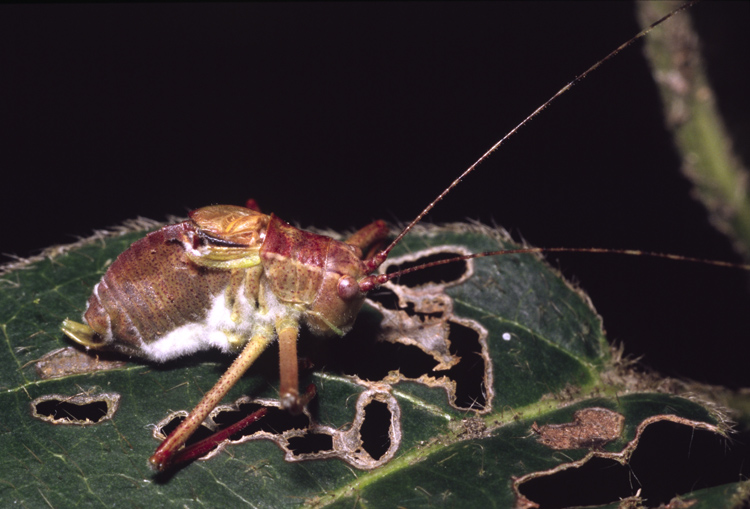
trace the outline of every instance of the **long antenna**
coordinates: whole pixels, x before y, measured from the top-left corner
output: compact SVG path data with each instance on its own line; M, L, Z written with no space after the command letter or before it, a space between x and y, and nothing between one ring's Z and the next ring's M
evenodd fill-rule
M386 259L390 252L413 227L417 224L450 192L467 176L471 173L494 152L523 127L537 116L554 101L601 66L650 32L654 28L678 13L692 6L700 0L691 0L651 24L636 35L621 45L580 74L562 88L524 119L497 142L459 176L426 207L395 239L388 247L381 251L367 262L371 272L378 268Z
M390 273L376 275L376 281L378 285L407 274L438 266L477 258L501 255L518 254L565 253L573 252L578 253L609 254L658 258L695 263L719 267L735 269L750 270L750 264L735 263L666 253L626 249L561 247L543 248L531 247L527 248L518 248L484 252L437 260Z

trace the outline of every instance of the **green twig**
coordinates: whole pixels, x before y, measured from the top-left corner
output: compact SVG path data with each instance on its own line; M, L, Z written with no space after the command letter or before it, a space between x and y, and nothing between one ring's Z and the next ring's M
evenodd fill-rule
M731 138L719 112L700 52L699 38L692 26L689 16L678 16L646 39L645 53L664 103L666 125L673 135L676 148L682 160L682 171L694 186L694 196L708 208L711 223L731 239L737 251L750 261L750 202L748 198L748 173L733 150ZM673 9L678 2L648 2L637 2L639 22L644 25Z

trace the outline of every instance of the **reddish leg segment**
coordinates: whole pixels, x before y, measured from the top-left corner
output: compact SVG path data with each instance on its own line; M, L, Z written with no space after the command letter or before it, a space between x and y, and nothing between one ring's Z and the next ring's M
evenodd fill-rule
M170 461L171 466L187 462L204 455L213 449L219 444L230 437L234 434L239 432L251 424L264 416L268 411L265 407L260 409L228 427L190 446L180 450Z

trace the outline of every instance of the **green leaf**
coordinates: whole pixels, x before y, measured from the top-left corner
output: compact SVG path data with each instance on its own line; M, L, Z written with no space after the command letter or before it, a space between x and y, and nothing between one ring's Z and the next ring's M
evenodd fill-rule
M370 463L357 464L351 452L309 461L287 461L285 453L268 438L230 445L207 461L196 461L167 475L155 476L145 462L159 442L152 435L153 426L178 410L190 410L232 361L230 357L209 353L160 366L135 360L42 380L34 363L47 353L70 345L58 328L65 317L79 318L92 288L115 257L146 232L138 231L96 238L6 272L0 280L0 324L7 353L1 357L0 394L0 505L31 506L222 506L242 503L255 507L315 505L340 507L515 506L514 480L592 458L617 458L626 464L645 422L666 416L684 425L716 433L724 432L716 412L695 402L663 393L628 391L589 300L534 255L495 256L473 260L473 274L457 276L462 282L405 289L399 284L372 295L374 302L364 309L354 330L342 339L321 340L303 334L300 349L317 366L303 376L317 385L318 397L312 409L319 434L341 436L355 423L368 437ZM419 260L425 248L450 253L496 250L512 246L501 233L475 225L454 225L443 228L421 228L400 244L389 263L401 263L406 253ZM42 396L58 395L61 402L78 395L69 405L104 393L120 395L119 407L112 418L84 426L55 424L32 417L30 402ZM589 441L575 449L557 450L538 440L548 430L568 429L544 425L574 422L576 411L590 408L623 419L612 440L598 439L582 428L574 428ZM246 395L269 403L277 394L277 352L271 347L231 391L227 403ZM48 359L46 368L69 369L68 363ZM386 405L356 410L369 397ZM332 456L329 445L308 455ZM396 307L392 294L411 301ZM277 414L276 426L292 418ZM388 406L396 425L388 425ZM436 367L438 359L447 361L442 370Z

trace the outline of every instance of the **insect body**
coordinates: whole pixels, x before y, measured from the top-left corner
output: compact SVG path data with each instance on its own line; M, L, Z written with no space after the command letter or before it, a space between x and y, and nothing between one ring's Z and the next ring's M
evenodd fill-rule
M312 389L301 395L298 386L296 343L301 324L318 334L344 334L350 329L368 291L396 276L373 275L395 245L452 189L515 132L583 77L620 51L627 43L568 84L490 149L420 213L385 250L377 251L376 246L386 238L387 228L381 220L368 225L343 242L292 227L275 216L267 216L249 207L213 206L191 211L189 221L164 227L132 245L113 264L95 288L84 317L86 324L65 320L62 331L87 348L111 349L161 362L210 347L242 352L223 376L179 427L169 435L149 460L158 471L170 467L183 444L266 347L278 338L280 354L280 399L283 407L297 413L315 395ZM494 252L463 256L459 259L500 254ZM515 252L544 251L524 248ZM555 251L581 251L562 248ZM373 246L372 254L363 255Z
M361 246L298 230L279 219L243 207L211 206L190 212L190 220L159 229L135 244L120 256L96 286L88 304L85 318L93 332L101 339L99 344L86 332L72 335L82 344L113 349L123 353L162 362L212 346L226 352L240 349L248 339L274 327L277 321L301 322L320 334L344 334L350 329L365 297L354 288L351 292L346 284L363 278L369 270L361 258ZM378 224L375 241L385 230L385 226ZM326 298L331 293L338 295L336 300Z
M362 259L363 250L383 239L387 231L385 223L377 221L357 232L345 242L297 229L273 215L269 216L248 208L232 206L211 206L192 211L188 221L161 228L135 243L118 258L95 287L84 316L85 324L65 320L62 330L72 339L89 348L108 349L160 362L212 347L225 351L245 350L223 378L206 397L186 423L180 437L187 438L263 350L278 337L280 345L281 401L283 407L298 414L315 392L300 395L298 389L296 342L300 323L319 335L344 334L351 328L364 300L365 292L375 284L377 277L368 275L380 265L376 259ZM181 438L167 447L165 455L153 461L160 470L167 465L174 450L185 441Z

